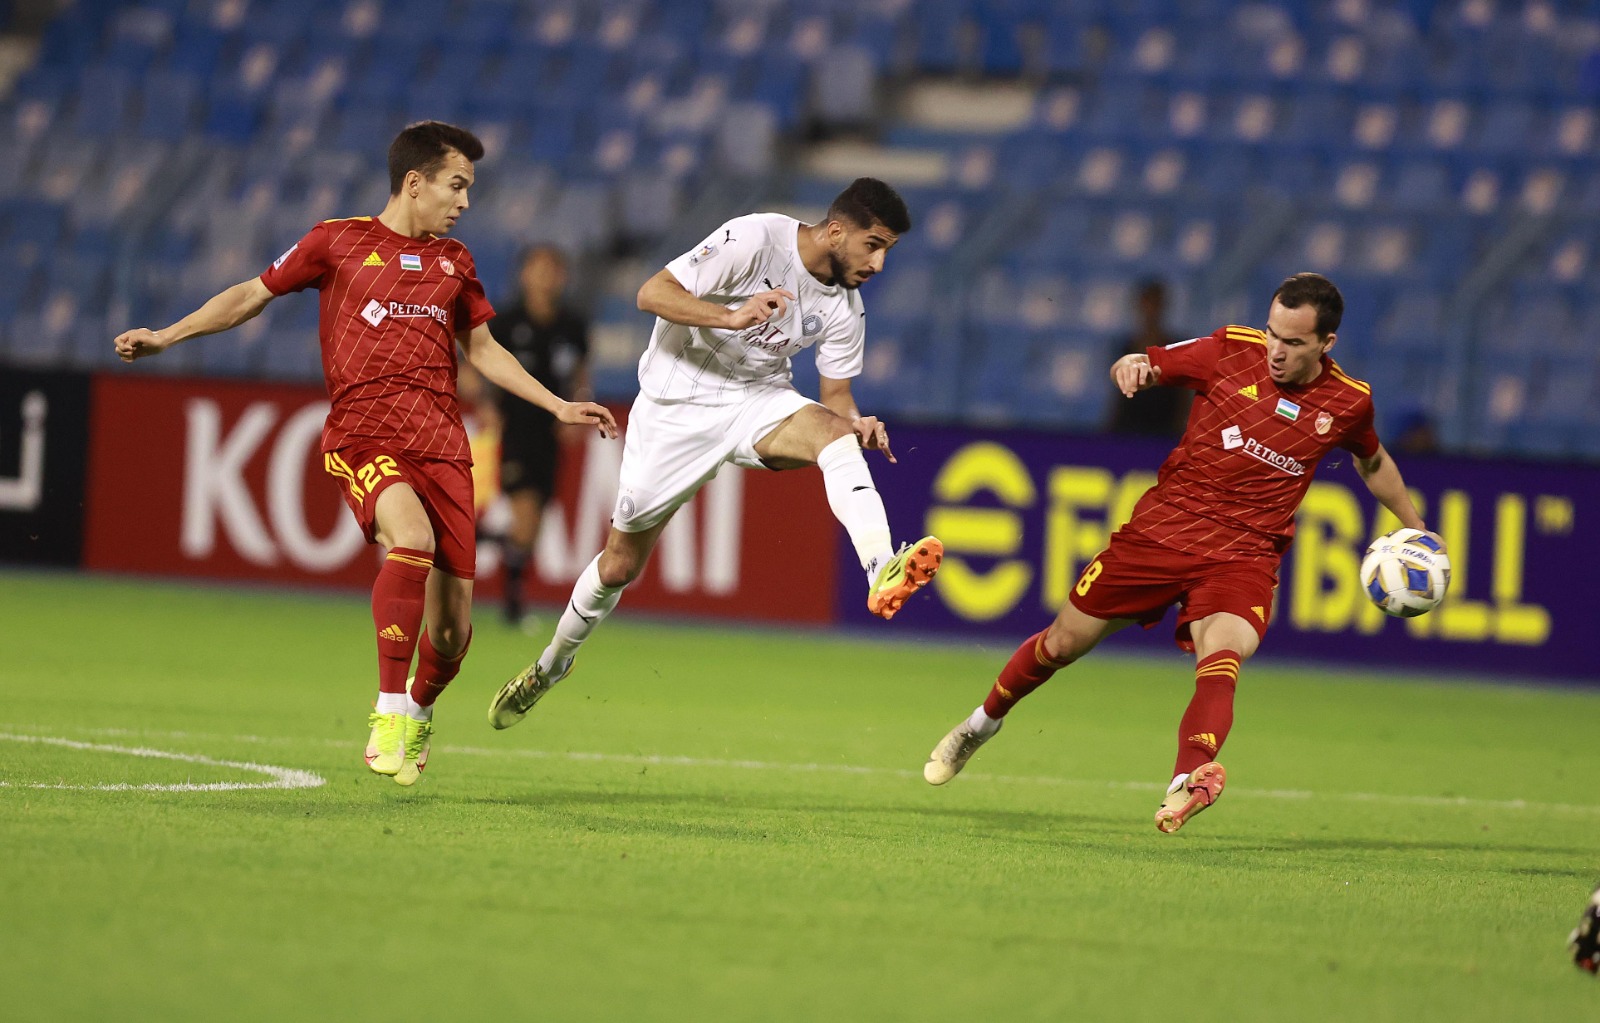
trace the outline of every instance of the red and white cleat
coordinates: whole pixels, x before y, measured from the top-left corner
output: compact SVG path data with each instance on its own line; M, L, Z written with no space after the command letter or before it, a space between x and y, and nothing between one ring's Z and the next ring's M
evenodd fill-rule
M1173 833L1180 829L1189 819L1209 807L1221 796L1226 780L1226 771L1219 763L1209 762L1197 768L1186 777L1174 781L1155 816L1155 824L1162 833Z

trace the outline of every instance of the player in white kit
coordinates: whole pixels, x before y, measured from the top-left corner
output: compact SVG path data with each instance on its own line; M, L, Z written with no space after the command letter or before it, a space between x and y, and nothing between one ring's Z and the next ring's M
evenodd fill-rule
M894 462L885 425L856 409L849 381L862 370L865 323L859 284L883 269L886 253L912 225L904 201L889 185L860 177L835 199L821 224L807 225L785 215L766 213L734 218L642 285L637 306L658 318L638 370L641 389L628 421L617 503L605 548L581 573L552 640L536 662L502 686L488 710L495 728L510 727L570 671L579 646L617 605L624 587L639 576L670 517L727 463L750 468L785 469L816 465L821 469L830 508L850 535L868 581L868 610L886 620L934 576L943 555L942 543L931 535L894 551L884 506L861 452L874 448ZM813 344L820 378L820 402L803 396L791 384L790 358Z

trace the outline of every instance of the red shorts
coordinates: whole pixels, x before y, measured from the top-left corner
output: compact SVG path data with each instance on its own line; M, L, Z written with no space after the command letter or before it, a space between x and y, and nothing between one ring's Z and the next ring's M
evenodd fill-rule
M1109 546L1087 565L1068 598L1083 613L1102 620L1133 619L1148 629L1156 625L1173 603L1181 604L1175 637L1178 647L1193 653L1190 623L1218 612L1228 612L1248 621L1263 639L1272 616L1277 580L1277 560L1264 558L1241 561L1223 561L1113 536Z
M324 454L325 470L336 479L342 496L362 528L369 543L376 542L375 507L379 496L393 483L405 482L416 493L431 523L435 538L434 567L457 577L472 581L475 572L476 538L473 484L470 463L463 461L414 458L377 447L350 447Z

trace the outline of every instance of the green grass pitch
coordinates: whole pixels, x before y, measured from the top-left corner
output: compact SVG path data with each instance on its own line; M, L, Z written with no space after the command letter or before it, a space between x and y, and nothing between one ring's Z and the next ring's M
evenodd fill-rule
M367 773L360 760L374 671L366 600L15 572L0 573L0 986L7 1020L1186 1020L1593 1020L1600 988L1566 961L1563 942L1600 870L1600 801L1594 800L1600 693L1246 665L1222 802L1173 837L1151 826L1191 679L1185 658L1099 655L1057 677L943 790L919 778L926 751L980 699L1010 646L882 640L641 622L625 605L588 646L575 673L517 728L497 734L483 720L488 698L543 642L506 629L486 607L465 672L441 701L432 763L414 791ZM327 781L314 788L150 789L148 785L293 783L307 771Z

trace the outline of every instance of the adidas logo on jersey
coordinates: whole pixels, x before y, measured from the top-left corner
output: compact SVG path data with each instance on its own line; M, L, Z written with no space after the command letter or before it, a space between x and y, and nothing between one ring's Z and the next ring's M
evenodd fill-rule
M1253 400L1259 397L1256 384L1251 384L1240 389L1237 393Z
M386 265L384 261L374 249L364 261L362 265L365 267L382 267Z
M1252 606L1251 609L1259 618L1264 624L1266 621L1265 607L1261 606Z
M380 638L396 642L404 642L408 641L408 637L400 627L396 624L392 624L382 630L378 634Z

